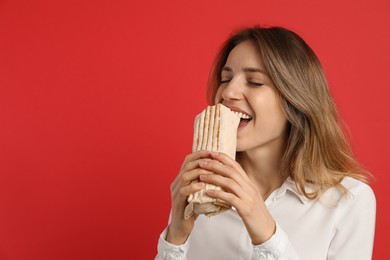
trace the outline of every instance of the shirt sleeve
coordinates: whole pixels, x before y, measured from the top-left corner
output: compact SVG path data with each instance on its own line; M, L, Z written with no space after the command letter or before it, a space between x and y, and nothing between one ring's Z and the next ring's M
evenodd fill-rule
M276 230L274 235L267 241L259 245L253 245L253 250L251 260L299 260L299 257L290 243L288 238L286 234L276 222Z
M170 243L166 241L167 231L167 227L161 234L159 238L158 245L158 253L156 257L155 256L155 260L186 260L189 247L189 238L184 244L180 245L175 245Z
M335 230L335 234L330 246L328 253L328 260L352 259L357 260L368 260L372 259L372 253L375 229L376 207L376 203L375 196L372 190L368 185L364 184L357 190L350 191L350 197L343 200L337 215Z

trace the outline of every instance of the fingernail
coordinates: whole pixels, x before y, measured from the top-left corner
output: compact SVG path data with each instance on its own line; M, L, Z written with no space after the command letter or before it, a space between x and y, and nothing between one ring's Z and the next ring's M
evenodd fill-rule
M205 180L203 179L207 179L208 176L206 175L200 175L200 179Z
M205 183L200 182L196 184L196 187L199 188L203 188L204 184Z
M213 195L214 194L214 190L210 189L206 191L206 194L209 195Z
M212 154L210 155L214 156L218 156L219 154L219 153L214 151L210 153Z

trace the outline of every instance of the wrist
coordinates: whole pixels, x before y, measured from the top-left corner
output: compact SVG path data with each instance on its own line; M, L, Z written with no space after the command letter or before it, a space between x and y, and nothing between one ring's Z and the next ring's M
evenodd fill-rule
M252 244L254 245L258 245L262 244L270 239L275 234L276 230L276 224L277 223L273 222L263 228L261 234L254 234L251 236Z
M276 222L268 212L262 212L262 214L259 214L249 219L244 220L244 223L246 227L250 237L253 245L259 245L267 241L275 234L276 230Z
M185 243L189 235L190 234L186 234L183 232L179 232L181 231L177 230L169 225L167 231L166 241L172 244L176 245L180 245Z

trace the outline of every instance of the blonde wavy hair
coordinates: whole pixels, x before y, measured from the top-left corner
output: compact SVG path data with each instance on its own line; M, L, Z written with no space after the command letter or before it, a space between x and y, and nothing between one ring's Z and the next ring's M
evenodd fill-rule
M321 64L313 51L299 35L287 29L280 27L266 27L255 26L248 28L241 29L230 36L222 46L216 58L211 70L208 83L208 104L215 104L215 96L221 82L221 72L232 49L240 43L248 40L254 43L263 61L266 70L275 87L276 91L281 98L282 107L289 123L288 142L282 159L281 170L285 177L289 176L294 180L298 190L309 199L315 199L325 190L330 187L337 187L346 192L341 183L344 177L349 176L367 183L371 175L361 167L355 158L345 135L342 130L338 113L330 92ZM310 184L314 188L314 192L308 192L304 187Z

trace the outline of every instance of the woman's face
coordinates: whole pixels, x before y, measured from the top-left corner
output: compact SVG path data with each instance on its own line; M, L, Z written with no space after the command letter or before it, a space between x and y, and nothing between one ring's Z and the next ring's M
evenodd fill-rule
M216 95L216 103L221 103L228 107L234 111L239 111L250 116L252 119L241 119L237 136L237 151L247 151L262 147L272 147L276 145L283 145L286 137L287 120L282 110L279 97L276 93L272 83L265 71L261 57L254 44L249 41L244 41L235 47L230 53L221 73L221 84Z

